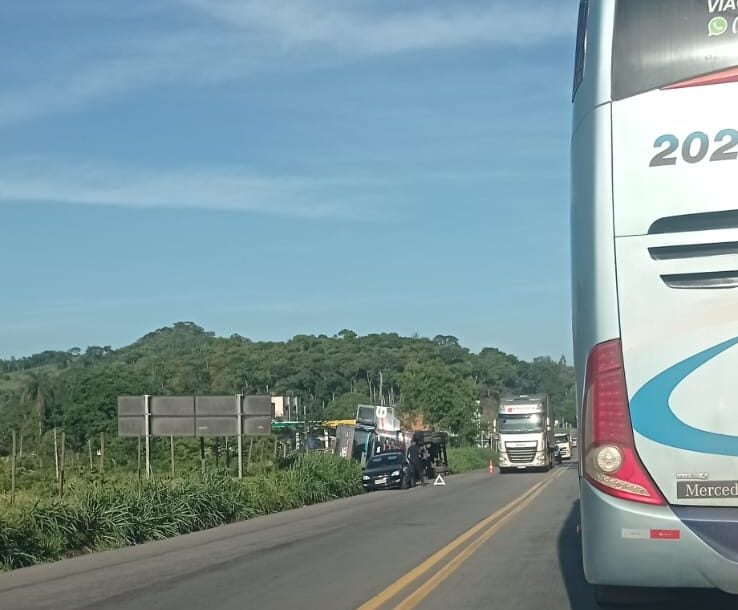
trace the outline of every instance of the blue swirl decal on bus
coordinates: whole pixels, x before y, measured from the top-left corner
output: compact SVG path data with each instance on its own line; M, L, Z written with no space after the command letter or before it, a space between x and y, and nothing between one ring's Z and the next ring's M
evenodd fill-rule
M738 343L738 336L694 355L672 366L649 381L637 391L630 402L630 408L633 427L638 433L658 443L680 449L707 454L730 456L738 456L738 437L706 431L687 425L674 414L669 405L669 398L677 386L692 373L707 362ZM699 409L701 405L694 405L694 409Z

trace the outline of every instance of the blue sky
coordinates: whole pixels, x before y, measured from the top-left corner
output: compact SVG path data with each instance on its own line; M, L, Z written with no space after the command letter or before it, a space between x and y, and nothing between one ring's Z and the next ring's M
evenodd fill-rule
M397 1L377 0L147 0L68 0L0 5L0 35L8 52L0 64L0 313L0 357L92 345L124 346L149 331L179 321L193 321L218 334L280 340L302 333L334 334L341 330L455 335L473 351L490 345L529 359L535 355L570 356L568 197L569 102L577 3L573 0Z

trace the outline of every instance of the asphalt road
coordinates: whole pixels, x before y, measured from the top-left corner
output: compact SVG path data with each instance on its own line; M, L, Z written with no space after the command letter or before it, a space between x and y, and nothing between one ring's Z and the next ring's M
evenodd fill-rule
M566 464L547 474L522 473L490 476L486 472L449 477L446 486L429 486L406 491L378 492L235 524L166 541L82 557L0 575L0 609L26 610L93 608L103 610L220 610L348 609L375 610L387 608L436 610L489 608L594 610L592 591L583 578L577 526L577 476L574 464ZM675 610L709 605L711 610L738 607L737 599L710 592L676 594L648 608Z

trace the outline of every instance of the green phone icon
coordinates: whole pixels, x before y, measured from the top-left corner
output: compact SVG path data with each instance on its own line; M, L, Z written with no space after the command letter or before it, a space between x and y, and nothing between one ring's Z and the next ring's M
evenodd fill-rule
M718 36L725 34L728 29L728 22L726 18L721 16L718 16L711 19L708 24L708 33L709 37Z

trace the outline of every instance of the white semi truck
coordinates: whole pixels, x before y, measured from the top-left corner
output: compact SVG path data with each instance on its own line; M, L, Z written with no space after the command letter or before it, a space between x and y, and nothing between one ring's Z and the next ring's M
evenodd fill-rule
M500 472L529 469L548 470L554 466L555 444L551 408L547 394L539 394L505 398L500 401L497 419L497 444Z
M572 440L567 432L561 432L555 434L555 442L559 449L561 456L563 460L570 460L572 456Z

